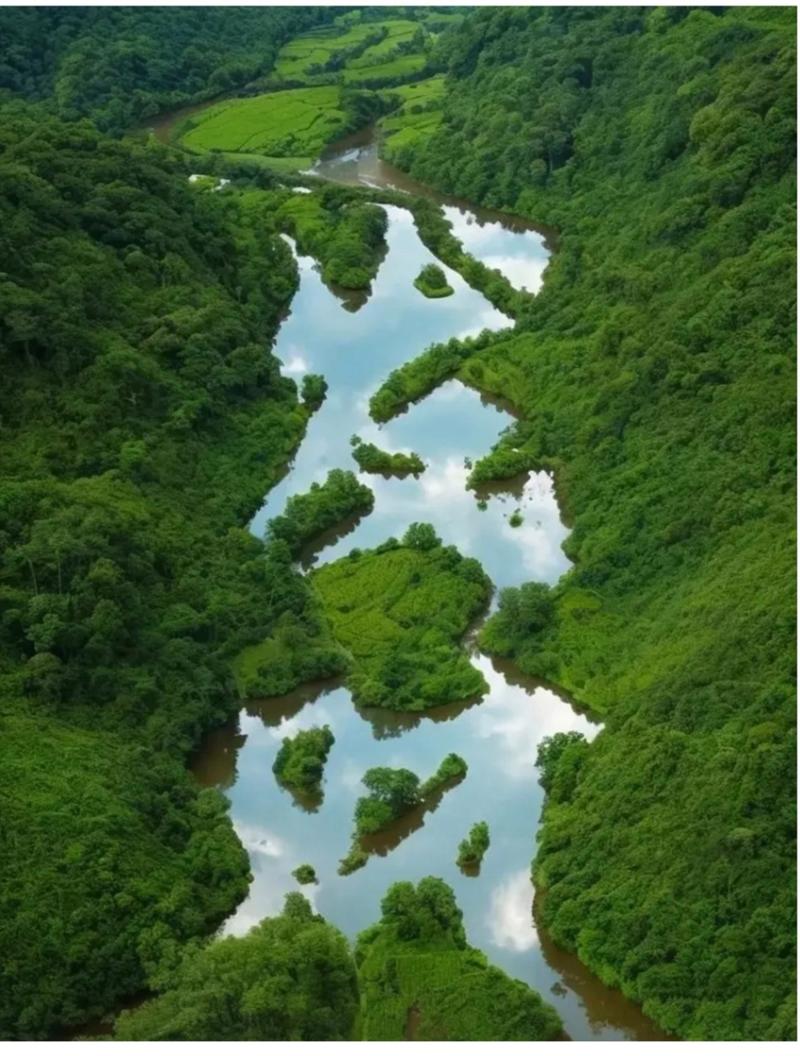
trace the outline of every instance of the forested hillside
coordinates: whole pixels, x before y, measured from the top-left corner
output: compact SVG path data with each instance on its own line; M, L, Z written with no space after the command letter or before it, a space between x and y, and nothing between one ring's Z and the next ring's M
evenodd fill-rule
M33 1038L107 1010L117 998L137 991L178 942L214 927L246 892L248 865L216 793L199 794L182 768L185 754L203 731L236 709L229 661L242 646L264 639L280 614L300 654L320 630L319 618L284 543L265 548L244 527L301 437L307 414L266 348L296 283L295 266L286 245L261 222L250 226L236 199L192 189L182 163L162 148L111 141L86 122L66 125L28 105L9 101L0 106L0 244L0 345L4 382L0 402L3 481L0 497L0 663L3 787L0 1034ZM338 653L319 651L311 674L325 674L326 657L340 665Z
M514 336L472 353L459 367L464 381L514 401L524 414L510 463L557 467L560 493L575 526L567 547L576 567L552 593L508 591L482 637L485 648L514 657L526 671L556 681L606 717L607 727L591 746L563 753L564 774L546 806L535 869L547 928L606 982L619 986L663 1026L686 1038L787 1038L794 1033L794 427L794 11L775 9L512 9L478 11L438 43L448 74L440 129L392 152L393 160L440 188L559 227L559 250L541 295L525 309Z
M31 7L0 12L0 86L36 99L48 99L63 118L91 116L102 130L117 134L167 108L205 99L244 85L271 69L282 43L309 27L333 18L334 9L306 7L241 7L232 12L221 7L155 8Z
M459 927L425 946L428 903L455 922L452 893L424 880L423 900L401 884L357 949L363 1015L355 1013L355 974L342 937L298 898L244 939L203 943L248 891L249 865L219 793L197 788L185 765L203 733L235 714L239 689L281 694L303 681L344 672L406 708L418 658L407 641L435 651L456 673L445 688L481 689L452 645L488 587L479 567L446 547L391 543L303 578L292 564L303 541L341 513L334 487L295 498L264 543L245 528L292 455L327 387L319 375L305 376L303 403L269 348L298 283L294 257L279 233L290 230L330 280L368 289L384 254L385 219L373 202L401 195L277 188L269 164L226 194L186 179L192 170L242 173L215 138L194 161L147 139L139 126L160 110L243 90L275 74L319 80L374 61L395 94L365 96L365 121L396 106L382 127L384 155L432 186L558 228L558 249L535 299L463 253L437 205L409 198L423 243L515 319L514 328L438 345L390 375L371 403L383 421L451 375L518 408L517 424L473 470L472 485L540 466L556 471L574 568L551 590L538 583L504 591L480 646L567 690L606 722L591 745L577 735L547 741L539 761L547 798L534 867L542 921L555 939L677 1037L777 1040L794 1036L795 896L794 604L795 16L790 8L486 8L457 23L425 15L426 31L359 29L358 53L325 52L322 73L306 30L324 26L341 8L217 8L13 9L0 12L0 670L0 1037L34 1039L79 1026L147 988L161 995L118 1023L118 1038L397 1036L408 1030L398 993L416 1004L420 1037L471 1036L483 1028L465 1013L464 993L519 1013L522 1035L552 1037L560 1029L549 1007L466 948ZM434 616L449 625L431 636L401 599L429 597L424 573L445 560L447 596L456 566L472 590ZM341 627L382 617L397 603L399 625L359 650ZM400 602L371 583L372 570L402 565ZM446 1003L428 1007L419 979L441 980ZM396 62L420 82L396 88ZM464 964L472 973L463 991L449 986ZM275 155L291 169L287 143Z

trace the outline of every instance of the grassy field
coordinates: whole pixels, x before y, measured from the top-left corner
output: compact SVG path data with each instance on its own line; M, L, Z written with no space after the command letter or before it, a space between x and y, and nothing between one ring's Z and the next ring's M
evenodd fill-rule
M346 50L356 47L376 32L381 23L363 23L347 28L343 28L335 26L318 29L295 38L287 43L278 54L274 72L280 79L302 79L310 75L309 71L316 66L322 66L334 56Z
M346 129L346 116L340 105L340 89L336 86L322 86L288 90L240 99L231 99L211 107L192 118L180 140L184 147L194 152L212 150L284 158L305 158L315 156L328 142Z
M467 627L488 600L490 587L477 561L461 558L453 549L434 545L429 550L395 544L394 548L361 552L323 566L312 574L312 581L321 599L335 639L352 655L354 666L349 682L355 701L366 706L383 706L402 711L420 711L434 706L466 700L485 691L485 682L458 644Z
M401 55L387 61L366 67L346 67L343 74L344 82L351 85L365 85L388 78L412 77L424 69L427 60L424 55L415 53Z
M359 56L347 63L349 69L366 68L377 66L389 59L398 45L410 43L415 33L421 27L417 22L405 20L390 20L373 24L386 31L386 36L378 43L371 45Z
M421 21L391 19L346 25L344 21L295 37L280 50L272 78L265 84L279 88L288 81L306 81L306 86L274 91L246 98L227 99L189 116L177 130L177 143L194 154L213 150L232 160L246 159L283 173L308 168L326 145L348 130L348 118L342 103L342 86L377 90L388 81L418 78L429 60L421 44L414 51L397 50L411 47L415 34L422 32L430 39ZM386 141L401 147L433 132L439 126L440 112L437 103L444 91L444 77L438 76L384 90L380 94L397 101L398 110L381 123Z

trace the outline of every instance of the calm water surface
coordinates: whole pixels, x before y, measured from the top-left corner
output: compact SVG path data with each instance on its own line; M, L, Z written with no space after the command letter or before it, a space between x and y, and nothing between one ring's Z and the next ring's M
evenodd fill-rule
M345 687L334 683L305 686L289 696L246 705L235 725L212 733L194 763L199 781L222 788L230 798L233 823L249 854L254 878L249 895L223 927L226 933L241 934L263 917L280 911L286 891L299 889L290 872L304 861L315 866L320 883L302 888L318 911L352 938L380 916L379 902L392 881L439 875L455 889L470 943L483 949L492 962L538 989L557 1008L572 1039L656 1039L664 1036L622 995L603 986L574 957L557 950L535 927L530 867L543 797L534 764L538 741L556 731L579 730L591 739L600 729L558 694L485 657L468 642L474 664L482 671L491 690L483 700L411 716L355 708ZM275 346L285 373L298 379L308 371L325 375L329 396L310 422L307 434L285 479L270 492L251 527L260 536L269 518L283 511L286 499L336 467L356 470L348 443L353 433L390 451L417 451L426 463L424 474L400 479L361 474L376 495L372 514L332 535L305 556L305 567L333 560L355 547L370 547L402 532L415 520L431 521L444 541L479 559L497 588L536 579L554 583L569 566L560 546L568 533L561 520L550 477L542 472L510 483L505 491L484 495L486 510L466 487L466 460L484 455L513 419L510 412L453 380L382 428L369 419L368 398L392 369L420 353L430 342L506 327L510 322L451 270L445 269L455 295L443 300L427 300L411 284L423 264L435 260L418 239L409 212L389 206L388 252L367 301L354 305L324 286L312 259L299 257L300 286ZM337 876L338 861L349 849L355 800L364 792L360 777L371 766L408 767L426 779L448 752L458 752L469 764L468 778L442 796L435 808L409 816L377 843L366 867L346 877ZM451 201L445 205L457 234L473 254L504 271L515 284L537 291L548 257L546 237L519 222L507 223L497 214L477 214ZM320 802L301 801L277 784L271 767L283 737L327 722L337 738L327 764L323 795ZM347 181L400 185L387 166L380 170L371 145L347 145L315 167L318 174ZM492 841L478 876L464 877L455 863L458 842L478 819L489 822ZM516 508L523 512L523 526L512 529L507 520Z

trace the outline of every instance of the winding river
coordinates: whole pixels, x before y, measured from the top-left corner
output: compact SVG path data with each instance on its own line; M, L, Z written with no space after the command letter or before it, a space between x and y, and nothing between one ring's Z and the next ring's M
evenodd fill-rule
M193 764L197 779L226 791L235 828L249 853L254 879L247 898L225 924L224 933L241 934L266 915L279 912L286 892L299 889L291 871L304 861L314 865L320 883L302 888L317 910L352 938L379 917L380 900L392 881L437 875L454 888L469 940L508 973L529 983L557 1008L571 1039L660 1039L665 1036L632 1003L594 978L575 957L558 950L535 925L530 869L543 797L534 764L538 741L555 731L578 730L591 739L600 729L558 693L479 653L471 641L466 644L491 689L482 701L412 716L355 708L345 687L335 683L308 685L285 697L247 703L236 723L210 734ZM287 497L324 478L331 467L355 469L349 442L353 433L390 451L417 451L426 463L424 474L400 479L361 474L376 496L374 512L322 541L303 557L306 568L336 559L354 547L368 548L403 532L411 521L431 521L444 541L479 559L497 589L534 579L554 583L570 565L560 547L567 535L548 474L534 473L478 496L466 490L467 460L484 455L513 418L510 411L452 380L382 428L369 419L368 399L388 373L435 341L509 326L511 322L453 272L445 268L454 296L428 301L411 284L423 264L435 260L419 239L408 211L389 205L388 252L368 297L353 301L324 286L314 261L299 256L300 285L275 345L285 373L298 379L307 372L323 373L330 387L284 479L270 492L250 527L260 536L268 519L282 511ZM411 815L376 844L366 867L346 877L337 875L338 860L347 852L361 776L372 765L405 766L426 778L449 751L462 755L469 764L468 778L441 798L435 809ZM501 269L515 285L537 291L549 257L547 238L520 221L437 196L465 247L487 264ZM327 764L322 802L300 802L276 783L271 766L283 737L325 722L337 738ZM413 190L421 188L378 159L374 144L362 137L331 150L312 172L330 179ZM464 876L455 864L457 845L474 821L487 820L492 842L478 876ZM513 528L508 519L519 509L523 523Z

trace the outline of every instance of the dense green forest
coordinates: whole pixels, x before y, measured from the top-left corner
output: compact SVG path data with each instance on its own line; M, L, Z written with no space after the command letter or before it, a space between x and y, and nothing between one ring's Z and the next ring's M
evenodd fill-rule
M449 73L441 123L432 135L391 153L394 160L437 187L559 227L559 248L540 296L525 308L515 334L468 355L457 369L467 383L508 398L525 414L521 462L552 467L574 528L567 547L576 567L552 593L551 605L510 594L482 637L485 646L514 657L525 670L558 682L606 717L606 731L591 745L562 755L572 774L547 801L535 870L546 927L606 982L620 987L665 1027L686 1038L780 1038L794 1035L794 370L794 12L787 9L516 9L478 11L439 42Z
M223 7L193 8L60 8L32 7L3 13L1 21L3 48L0 58L0 87L24 94L30 98L52 100L59 115L69 120L90 115L101 130L118 134L168 108L205 99L244 85L271 69L283 42L309 27L331 19L336 10L310 7L238 8L233 15Z
M267 1039L292 1041L347 1040L352 1037L358 1006L358 989L352 955L344 936L312 911L308 901L298 893L288 894L282 915L264 919L242 938L230 937L195 948L190 947L161 982L162 994L118 1018L113 1040L242 1041Z
M439 541L429 524L302 577L294 560L322 529L372 508L372 491L342 469L290 503L261 542L245 526L288 464L327 388L319 375L306 376L300 395L268 350L298 283L288 232L332 284L367 290L385 253L385 203L404 201L395 192L319 187L299 196L269 173L213 157L188 158L135 130L161 110L234 92L359 80L367 90L339 92L345 121L380 119L383 155L429 185L558 229L557 251L535 299L465 252L438 206L422 198L407 199L423 244L514 320L513 329L433 346L391 374L370 401L373 418L384 422L452 376L515 405L520 419L472 469L470 486L550 468L573 531L565 547L575 566L552 590L539 583L506 590L480 637L481 647L567 690L606 722L595 741L559 734L541 745L538 761L546 801L533 869L543 926L597 975L679 1038L780 1040L795 1037L794 387L795 13L785 8L486 8L461 15L394 13L382 28L350 11L335 31L345 51L326 48L335 8L33 8L0 10L0 461L0 861L0 1037L35 1039L80 1026L146 989L159 995L117 1020L117 1039L545 1039L561 1034L557 1015L467 944L452 892L438 879L394 886L355 951L297 895L243 939L205 940L248 892L249 864L218 793L197 787L184 766L203 733L234 716L241 698L284 694L308 679L344 676L356 703L413 712L481 696L487 685L458 643L492 591L478 563ZM233 176L234 193L216 194L186 178L199 169ZM478 825L460 847L470 865L487 847ZM325 751L298 758L292 771L320 777ZM413 807L424 803L426 785L404 779ZM349 866L363 866L367 854L354 844Z
M3 269L0 285L2 361L2 538L0 574L2 712L4 780L0 1034L33 1038L108 1010L115 1000L138 990L181 941L214 927L246 892L248 864L218 801L192 784L180 763L203 731L231 714L235 704L229 663L239 648L268 636L279 615L312 640L320 629L317 612L285 546L267 550L243 528L301 437L307 415L264 347L296 285L295 267L286 246L265 228L250 225L234 199L192 190L181 162L156 145L112 141L85 122L66 124L27 104L6 100L0 108ZM332 649L316 668L327 674L342 660Z

